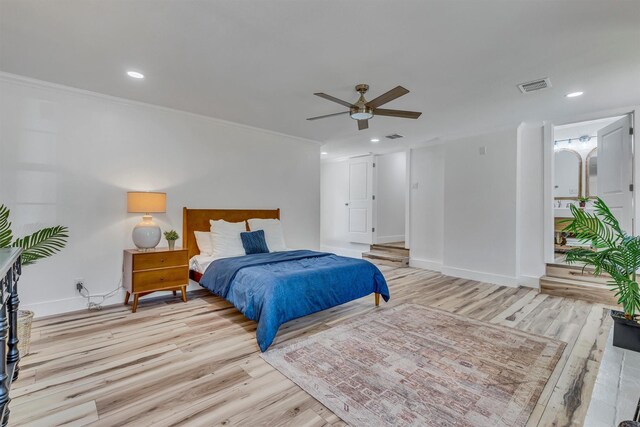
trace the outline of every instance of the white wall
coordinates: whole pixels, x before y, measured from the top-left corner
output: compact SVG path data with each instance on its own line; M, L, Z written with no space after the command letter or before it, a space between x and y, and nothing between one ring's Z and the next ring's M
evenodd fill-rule
M410 158L410 178L411 188L410 217L411 249L410 253L412 266L423 268L439 270L442 268L444 244L444 145L435 145L435 146L413 149Z
M140 219L139 215L126 213L126 191L131 190L157 190L167 192L167 213L153 215L162 228L182 231L182 207L205 208L280 208L287 244L291 247L319 248L320 176L319 145L309 141L190 114L7 76L0 76L0 116L2 120L0 132L0 201L11 208L14 234L22 235L40 227L60 224L70 227L69 245L60 254L25 268L20 283L20 297L23 307L30 307L40 315L85 307L84 300L74 291L74 279L82 277L92 293L104 293L115 288L121 276L123 248L132 247L131 230ZM119 302L120 295L107 302Z
M543 159L544 147L543 129L541 124L523 124L518 129L518 220L517 230L518 254L517 276L519 284L535 287L538 287L538 279L545 273L544 248L544 163Z
M377 217L376 221L377 243L388 243L401 241L405 241L405 206L406 184L406 153L403 151L382 155L376 156L377 189L376 194Z
M411 150L411 173L411 262L413 266L436 270L448 275L510 286L524 285L537 286L537 280L544 272L543 235L543 139L541 126L532 124L443 142L436 145Z
M486 274L485 280L503 284L515 278L516 270L516 129L509 129L502 131L460 139L445 143L444 240L443 272L461 277L477 277L477 273ZM487 151L485 155L480 154L481 147Z

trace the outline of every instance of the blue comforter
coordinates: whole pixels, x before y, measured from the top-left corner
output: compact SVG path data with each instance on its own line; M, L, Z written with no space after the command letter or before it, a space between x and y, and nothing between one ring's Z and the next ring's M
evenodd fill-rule
M229 301L248 318L258 322L257 339L261 351L266 351L273 341L280 325L290 320L345 303L376 292L381 294L385 301L389 300L389 292L385 279L377 267L370 262L360 259L341 257L333 254L302 250L257 254L216 260L211 263L202 277L200 285Z

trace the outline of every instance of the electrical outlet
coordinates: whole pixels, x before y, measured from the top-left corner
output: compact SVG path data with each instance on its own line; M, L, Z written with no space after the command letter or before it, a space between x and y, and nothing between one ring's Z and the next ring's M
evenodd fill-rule
M81 292L84 287L84 282L83 278L77 278L74 283L75 285L76 290L79 292Z

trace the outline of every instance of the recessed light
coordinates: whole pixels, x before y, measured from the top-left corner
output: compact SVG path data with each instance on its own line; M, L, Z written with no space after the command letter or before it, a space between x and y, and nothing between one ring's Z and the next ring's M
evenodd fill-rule
M572 92L565 95L566 97L570 98L577 97L583 95L584 92L580 91L576 91L578 92Z
M319 154L323 155L327 155L328 153L329 152L324 152L324 151Z
M136 71L127 71L127 75L135 79L143 79L144 77L145 76L141 73Z
M369 140L373 143L376 143L380 141L379 138L373 138Z

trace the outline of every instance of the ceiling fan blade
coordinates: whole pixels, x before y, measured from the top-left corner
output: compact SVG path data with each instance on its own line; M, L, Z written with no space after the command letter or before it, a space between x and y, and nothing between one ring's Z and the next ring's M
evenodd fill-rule
M363 130L368 128L368 120L358 120L358 128L359 130Z
M402 86L398 86L368 102L366 105L372 108L376 108L382 105L402 96L410 92Z
M308 118L305 120L314 120L326 118L340 115L347 114L350 112L348 111L344 111L346 112L342 112L325 115Z
M416 119L420 117L422 113L421 112L407 111L403 110L385 109L374 109L374 116L386 116L403 118Z
M349 107L349 108L354 107L351 103L344 101L324 93L314 93L314 95L318 96L325 99L335 102L344 106Z

